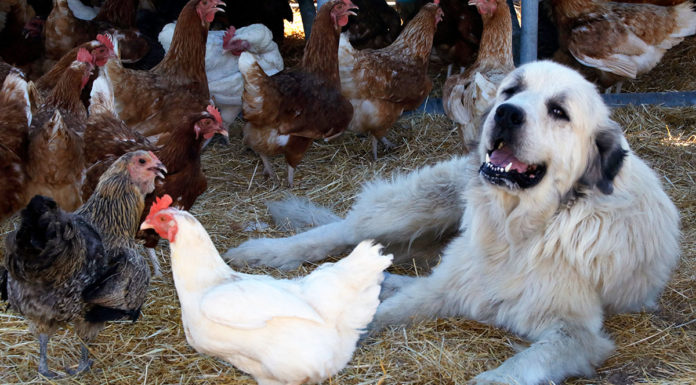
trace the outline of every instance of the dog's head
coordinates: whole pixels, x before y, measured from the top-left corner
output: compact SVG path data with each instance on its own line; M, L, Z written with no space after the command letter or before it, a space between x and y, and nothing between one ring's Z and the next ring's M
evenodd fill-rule
M500 84L495 101L483 124L479 153L482 164L479 175L486 181L509 193L518 194L542 189L564 197L572 193L595 187L605 194L612 194L614 178L620 170L628 148L619 126L610 119L610 112L603 102L594 85L570 68L548 61L542 61L523 65L508 75Z

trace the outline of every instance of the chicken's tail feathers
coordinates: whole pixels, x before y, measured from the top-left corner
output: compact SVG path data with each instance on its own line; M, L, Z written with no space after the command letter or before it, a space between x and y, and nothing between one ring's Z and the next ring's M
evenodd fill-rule
M10 100L14 100L20 103L24 107L27 117L28 125L31 125L32 116L31 101L29 93L29 83L24 78L22 73L18 71L11 71L6 77L5 82L1 85L0 94L0 101L4 106Z
M96 305L86 312L84 317L87 322L94 323L100 323L108 321L114 321L126 319L135 322L138 318L140 314L140 308L133 310L125 310L114 308L100 306Z
M350 254L336 263L336 268L347 272L352 286L357 287L361 286L366 290L374 286L379 287L384 279L383 271L392 265L393 258L393 254L385 254L382 252L384 248L381 244L377 243L373 240L364 240L356 246Z
M276 225L280 230L287 231L301 232L313 227L319 226L338 221L342 219L329 209L318 205L305 198L298 197L292 194L287 194L284 200L278 201L267 201L266 203L268 210Z
M98 77L94 80L90 94L90 102L89 111L90 115L101 110L102 111L108 111L115 112L115 103L114 99L113 86L104 69L100 68Z
M382 253L383 246L371 240L365 240L359 244L349 255L336 263L334 267L343 272L342 278L345 282L341 284L346 295L341 299L342 309L336 312L336 319L342 329L352 331L358 334L365 329L372 320L380 301L379 296L384 278L384 270L390 266L394 255Z
M60 251L58 247L53 249L51 241L58 235L62 235L63 231L55 226L60 209L54 200L37 194L21 212L21 221L18 230L9 234L5 241L6 251L5 266L11 275L16 279L28 279L36 269L25 269L26 263L35 263L38 259L44 265L52 262Z
M675 18L676 24L677 26L671 36L674 37L684 37L692 35L696 33L696 5L688 1L675 6L676 13Z
M238 66L239 70L246 79L248 75L252 72L258 73L259 71L265 75L265 73L258 64L256 57L252 54L246 51L241 53L238 60Z

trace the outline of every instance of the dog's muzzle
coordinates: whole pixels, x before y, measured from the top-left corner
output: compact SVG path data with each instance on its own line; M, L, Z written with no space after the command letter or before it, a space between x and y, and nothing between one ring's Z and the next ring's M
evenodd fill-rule
M514 105L506 103L499 106L494 113L494 121L495 125L491 136L492 148L487 149L485 161L480 168L479 173L488 181L493 184L507 187L511 189L523 189L532 187L539 183L545 174L547 167L543 164L528 164L521 161L515 156L514 146L515 140L526 120L524 110Z

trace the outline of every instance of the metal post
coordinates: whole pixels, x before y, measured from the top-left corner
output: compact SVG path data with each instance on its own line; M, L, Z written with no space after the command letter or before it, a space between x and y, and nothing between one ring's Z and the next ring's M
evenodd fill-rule
M520 64L528 63L537 60L537 46L538 24L538 20L539 0L522 0L521 13L521 28L520 57Z
M506 0L510 11L512 26L512 32L513 54L513 59L515 66L519 66L520 56L520 37L521 29L518 20L517 13L516 13L513 0Z
M298 0L298 4L299 6L306 40L309 39L310 34L314 19L316 15L316 10L312 0Z

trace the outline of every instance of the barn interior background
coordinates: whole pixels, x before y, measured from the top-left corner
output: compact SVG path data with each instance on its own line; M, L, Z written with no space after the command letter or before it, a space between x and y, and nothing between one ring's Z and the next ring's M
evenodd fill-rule
M682 222L682 260L661 298L659 311L608 316L605 329L616 342L616 350L598 370L596 379L568 379L567 384L693 383L696 379L696 182L696 106L673 108L648 105L614 108L613 117L622 125L633 150L649 162L663 179L666 190L680 210ZM167 247L163 241L157 249L164 271L163 277L153 279L149 298L137 323L119 322L110 324L89 347L95 360L92 371L77 377L54 381L58 383L147 384L203 384L254 383L251 378L219 360L198 354L186 343L181 326L179 306L169 268ZM458 384L485 370L497 366L526 343L504 331L466 320L452 318L423 322L407 327L394 327L364 341L347 368L325 383L340 384ZM363 183L376 177L387 177L394 172L406 172L460 153L459 137L450 120L441 115L415 113L401 118L387 136L398 148L381 155L377 162L370 159L370 140L349 133L332 142L315 141L302 163L292 192L344 214ZM215 140L205 151L202 159L209 185L191 211L205 227L221 252L251 237L279 237L289 235L274 228L263 202L282 199L288 190L284 183L267 179L261 173L263 166L256 155L242 146L240 136L242 121L238 118L230 128L230 145ZM46 379L37 376L38 345L21 316L11 311L1 311L0 316L0 383L48 383ZM623 86L623 92L696 91L696 38L692 36L668 52L656 68ZM78 362L79 345L74 332L63 329L49 343L49 365L57 368ZM286 40L281 50L288 67L301 57L304 41L298 8L294 7L294 23L286 23ZM447 67L434 62L429 70L434 83L431 97L439 98ZM249 269L245 272L285 277L305 275L314 268L310 264L288 273L270 269ZM389 270L397 273L424 274L429 272L400 265ZM13 218L0 226L2 237L14 228L18 219ZM273 163L276 170L284 170L284 159L276 158Z

